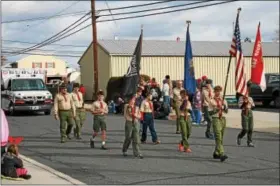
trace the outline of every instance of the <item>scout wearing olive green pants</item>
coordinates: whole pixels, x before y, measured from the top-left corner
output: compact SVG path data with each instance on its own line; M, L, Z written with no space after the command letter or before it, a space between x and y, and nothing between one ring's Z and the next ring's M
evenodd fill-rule
M189 99L186 90L181 90L180 93L181 96L183 101L181 106L180 107L180 123L182 139L180 144L179 145L179 151L190 153L191 151L191 149L189 147L188 139L189 139L191 132L191 119L190 114L192 110L191 104L188 99Z
M102 136L102 144L101 149L106 150L107 148L105 147L106 135L106 126L105 115L108 114L108 108L107 104L103 101L104 99L104 95L103 91L100 90L97 94L98 100L92 103L92 114L94 115L93 122L93 134L91 139L90 140L90 144L91 148L94 148L95 146L94 144L95 138L98 134L101 128Z
M177 85L176 86L173 90L173 106L175 110L177 118L176 123L176 134L180 134L181 133L180 122L180 106L182 103L182 99L180 95L180 91L184 89L182 86L182 81L177 81Z
M83 96L81 92L79 92L79 85L80 84L76 83L73 85L74 91L73 89L72 97L76 110L75 125L76 123L74 130L74 134L77 139L81 139L81 131L83 124L85 120L85 112L84 105Z
M139 107L136 107L135 101L137 97L133 97L130 101L128 105L127 103L124 107L124 116L126 121L125 122L125 139L123 145L123 149L122 149L124 157L125 156L127 156L127 151L130 145L131 141L132 141L133 152L134 156L139 158L142 159L143 157L141 154L139 146L140 143L139 128L140 123L139 125L140 114Z
M242 122L242 129L238 136L237 137L237 144L240 145L241 145L241 140L247 133L247 146L250 147L254 147L254 145L252 142L252 136L254 123L253 120L253 115L252 108L256 106L255 105L254 102L252 98L247 96L242 96L239 98L239 102L238 104L241 109L242 109L241 116Z
M208 79L206 81L206 86L202 88L202 103L203 107L204 117L207 122L207 128L205 134L206 138L207 138L213 139L213 136L211 132L212 122L212 118L209 112L209 103L211 99L212 99L214 94L211 86L212 82L212 80Z
M219 159L223 162L224 161L228 158L224 153L223 141L225 128L226 128L226 119L223 115L223 114L228 112L228 108L226 100L223 100L221 93L222 89L221 86L216 86L214 89L214 98L210 100L209 105L209 109L212 114L212 118L213 126L215 137L215 146L216 144L215 150L213 154L213 158L215 159Z
M60 129L61 139L61 143L64 143L66 139L66 138L71 139L70 135L72 128L74 124L74 117L76 116L76 112L74 102L73 102L71 94L68 94L67 91L66 87L63 83L60 87L60 91L56 96L54 102L54 109L55 119L58 120L59 118L60 122Z

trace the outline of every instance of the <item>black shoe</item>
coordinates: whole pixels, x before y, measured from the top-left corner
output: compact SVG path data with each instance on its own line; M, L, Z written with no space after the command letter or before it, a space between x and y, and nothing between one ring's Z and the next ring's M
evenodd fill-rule
M210 139L214 140L215 138L215 136L213 134L209 133L209 139Z
M22 178L26 180L29 180L31 177L31 175L27 175L29 174L25 175L22 175L18 177Z
M237 145L241 145L241 138L237 137Z
M71 140L72 138L71 139L70 135L67 135L67 139Z
M181 134L181 132L180 131L176 131L176 134Z
M90 142L90 146L91 148L95 148L95 144L93 139L91 137Z
M128 156L127 152L123 152L123 156L125 157Z
M248 145L246 146L250 147L254 147L254 144L251 142L250 142L246 144Z
M107 150L107 149L104 144L103 146L102 144L101 149L103 150Z
M213 156L214 159L219 159L222 158L218 155L214 153Z
M205 132L205 136L206 138L210 138L209 132Z
M75 127L73 131L74 133L74 137L77 137L77 132Z
M227 159L228 159L228 156L227 155L223 155L220 157L220 161L223 162Z
M83 139L79 136L77 136L76 139L80 140Z

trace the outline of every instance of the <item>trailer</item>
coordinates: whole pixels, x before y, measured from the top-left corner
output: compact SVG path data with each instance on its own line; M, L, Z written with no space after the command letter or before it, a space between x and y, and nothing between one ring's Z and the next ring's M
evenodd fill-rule
M38 69L2 69L1 72L2 81L1 84L1 107L7 114L12 115L16 112L28 111L31 112L43 112L47 115L50 115L52 109L53 103L53 99L52 95L48 90L45 83L46 77L46 70Z

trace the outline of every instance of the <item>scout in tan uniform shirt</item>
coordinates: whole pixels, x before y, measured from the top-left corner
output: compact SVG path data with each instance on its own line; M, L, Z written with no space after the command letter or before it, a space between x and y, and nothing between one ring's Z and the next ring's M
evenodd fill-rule
M104 93L101 89L97 94L98 100L92 103L92 114L94 115L93 124L93 134L91 139L90 140L90 144L91 148L92 148L96 147L94 145L95 138L100 130L101 128L102 136L102 144L101 149L106 150L107 148L105 147L106 135L106 126L105 115L108 114L108 107L106 103L104 101Z
M139 107L136 106L136 97L133 97L129 102L128 104L125 104L124 109L125 125L125 139L123 145L123 149L122 149L124 157L125 156L127 156L127 151L132 140L133 153L135 155L133 156L143 159L143 155L142 157L139 146L140 142L139 135L139 120L141 117Z
M177 85L176 86L173 90L173 106L175 110L177 118L176 123L176 134L180 134L181 133L180 130L181 132L180 125L180 108L179 110L181 103L182 105L182 99L180 95L180 91L185 89L182 86L182 81L177 81Z
M192 108L190 101L187 99L189 99L188 94L186 90L182 90L181 89L180 94L182 98L182 103L180 107L180 123L182 139L179 145L179 151L190 153L191 152L191 148L190 150L188 140L189 139L191 132L191 125L192 127L191 119L190 115Z
M204 117L207 122L207 126L205 134L206 138L209 138L214 139L214 138L211 132L211 126L212 120L211 116L209 112L209 103L212 98L213 98L214 94L211 86L212 82L212 80L208 79L206 81L206 86L202 88L202 103L203 107Z
M253 119L253 115L252 108L256 107L252 98L247 96L240 96L238 104L241 109L242 109L241 116L242 129L238 136L237 137L237 144L240 145L241 145L241 140L247 133L247 146L250 147L254 147L254 145L252 142L253 125L254 125Z
M215 150L213 154L213 158L216 159L220 159L222 163L224 161L228 158L224 153L223 141L225 128L226 128L226 119L224 115L224 113L228 113L228 107L227 102L225 99L224 102L221 94L222 88L221 86L216 86L214 89L214 98L210 100L209 105L209 110L212 114L212 120L215 137L215 143L216 145Z
M67 90L65 84L62 84L60 87L60 91L56 96L54 102L54 111L55 119L58 120L59 118L60 122L60 129L61 139L61 143L64 143L66 138L71 139L70 135L72 128L74 124L74 117L76 116L76 112L74 102L73 102L71 94L67 93Z
M74 134L77 139L81 139L81 131L83 124L85 120L85 112L84 105L83 96L81 92L79 92L79 85L80 84L76 83L73 85L74 91L72 93L72 98L75 105L76 110L76 114L75 121L76 127L74 129Z

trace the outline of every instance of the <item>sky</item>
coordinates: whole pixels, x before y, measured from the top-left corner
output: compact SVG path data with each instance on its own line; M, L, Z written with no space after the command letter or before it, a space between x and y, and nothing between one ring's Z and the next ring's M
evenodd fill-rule
M181 40L185 40L186 28L186 20L191 20L190 33L192 41L231 41L233 32L233 22L235 21L238 7L242 8L239 19L241 35L242 39L249 37L253 42L255 38L258 23L261 22L261 28L262 40L266 42L272 41L276 36L276 30L279 29L279 1L238 1L225 4L176 12L172 13L139 18L103 22L97 23L97 35L98 39L114 39L116 35L120 39L138 39L140 32L141 25L143 25L144 35L144 40L175 40L178 36ZM7 40L37 43L41 42L51 37L73 23L84 15L91 7L90 1L2 1L2 22L1 26L2 30L1 35L2 40L1 50L12 52L35 45L8 41ZM52 44L75 45L73 46L68 46L48 45L31 52L34 53L60 55L69 55L77 57L56 57L66 61L71 67L78 67L77 63L85 50L92 40L92 28L91 26L67 38L61 40ZM135 14L119 15L111 16L109 11L100 11L98 21L113 19L130 16L141 15L192 7L201 5L195 5L173 8L166 7L191 3L196 1L175 1L148 6L111 11L113 14L159 8L167 8L163 10L157 10ZM155 1L96 1L96 8L97 10L144 4L157 2ZM3 23L7 21L53 16L59 14L73 13L74 12L84 12L83 14L59 17L49 19L24 22ZM29 55L21 54L22 55L10 56L6 55L8 62L14 62ZM91 23L91 19L89 19L71 32L79 29ZM217 3L217 1L209 3ZM107 15L102 17L101 15Z

